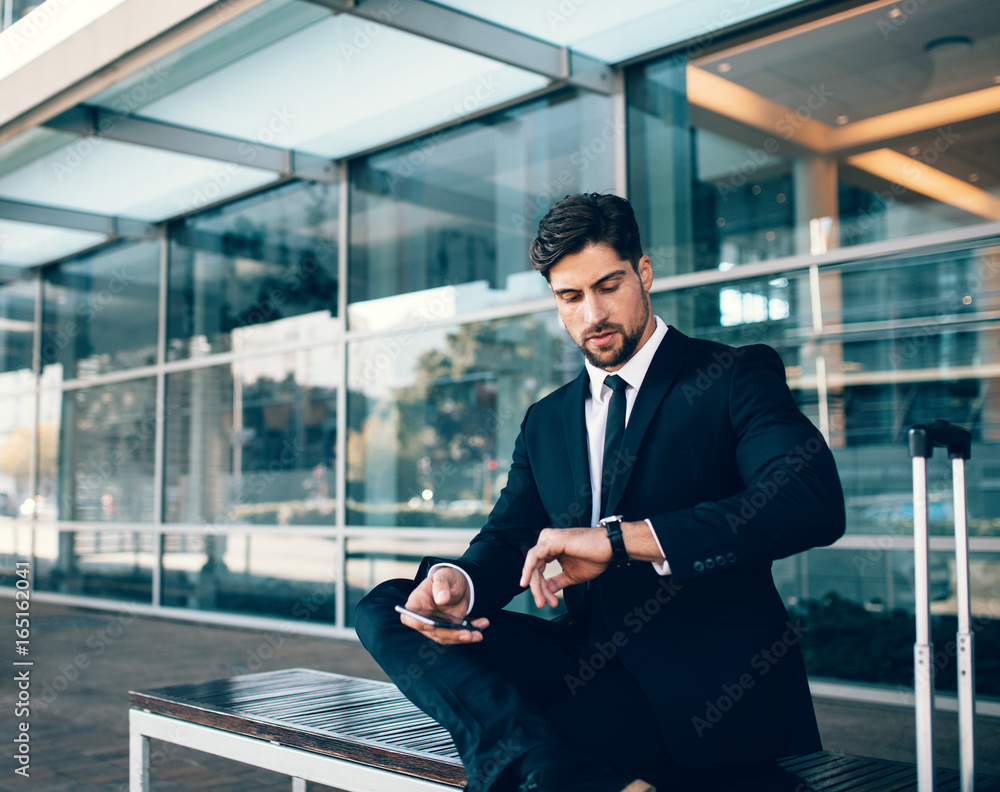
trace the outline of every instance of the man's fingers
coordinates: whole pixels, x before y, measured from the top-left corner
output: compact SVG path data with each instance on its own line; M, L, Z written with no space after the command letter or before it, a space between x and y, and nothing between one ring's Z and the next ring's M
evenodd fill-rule
M542 572L537 569L533 571L530 580L530 585L534 601L538 608L543 608L545 604L545 599L543 591L542 576Z
M474 643L483 640L483 634L479 631L488 627L489 623L485 618L477 619L472 623L480 630L460 630L437 628L417 620L405 614L400 614L400 619L403 624L419 632L437 643L444 645L467 643Z

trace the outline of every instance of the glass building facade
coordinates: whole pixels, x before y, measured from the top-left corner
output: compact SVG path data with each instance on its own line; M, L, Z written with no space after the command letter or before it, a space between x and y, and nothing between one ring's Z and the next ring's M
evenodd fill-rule
M814 678L898 686L912 683L913 539L910 464L904 441L909 425L939 417L971 427L974 445L968 475L973 614L980 695L1000 697L1000 200L1000 6L971 0L863 4L709 3L690 18L662 3L511 3L486 11L470 1L382 3L382 16L329 12L336 3L269 0L213 25L51 118L0 139L0 586L13 587L16 561L32 558L36 596L108 607L126 600L166 614L247 624L282 617L296 630L351 635L354 605L377 581L412 574L423 555L459 555L502 489L522 415L531 403L576 376L582 363L526 253L540 217L562 195L585 191L618 191L633 202L654 268L653 309L685 333L733 344L768 343L781 352L794 396L835 450L847 500L848 533L834 545L774 563L776 583L794 615L807 625L803 646ZM949 473L943 457L930 463L931 583L936 640L947 645L956 610ZM423 36L422 14L429 22L471 20L484 34ZM547 52L580 67L554 77L542 63ZM938 686L954 688L953 658L946 658Z

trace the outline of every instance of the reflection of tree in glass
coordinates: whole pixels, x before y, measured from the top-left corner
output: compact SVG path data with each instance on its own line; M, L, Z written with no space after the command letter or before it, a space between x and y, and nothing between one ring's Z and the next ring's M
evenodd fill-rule
M556 323L526 317L464 326L446 335L442 346L419 355L413 383L398 390L391 406L398 410L398 429L394 432L399 508L404 511L434 509L430 524L481 524L482 515L492 507L504 480L518 426L526 408L540 396L573 377L580 369L580 355ZM369 404L364 429L366 449L380 442L370 431L382 412L378 406Z

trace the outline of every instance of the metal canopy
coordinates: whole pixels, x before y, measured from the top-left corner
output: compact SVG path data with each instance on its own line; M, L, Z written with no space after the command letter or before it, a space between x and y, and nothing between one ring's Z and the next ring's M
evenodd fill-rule
M105 234L112 238L155 238L157 227L153 224L131 219L75 210L65 209L44 205L0 199L0 219Z
M330 183L336 181L337 171L335 161L305 153L198 130L135 116L130 116L87 105L79 105L45 122L45 127L86 137L98 136L106 139L222 161L275 172L287 177L303 178Z
M345 13L479 55L559 81L604 94L611 94L613 89L612 71L607 64L573 51L470 15L422 0L306 0L339 13Z

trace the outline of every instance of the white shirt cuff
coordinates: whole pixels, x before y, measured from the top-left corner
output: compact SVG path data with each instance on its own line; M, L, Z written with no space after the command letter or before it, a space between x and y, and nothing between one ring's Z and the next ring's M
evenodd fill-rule
M645 521L651 532L661 556L663 556L665 560L661 563L656 562L652 562L652 566L657 573L662 576L667 576L671 574L671 571L669 563L665 558L665 554L663 550L657 535L650 520L647 518Z
M474 586L471 578L466 571L457 565L445 562L441 562L436 564L429 568L427 575L429 577L436 570L440 568L450 568L459 571L465 578L467 582L469 594L469 603L467 608L466 615L471 613L474 603Z

